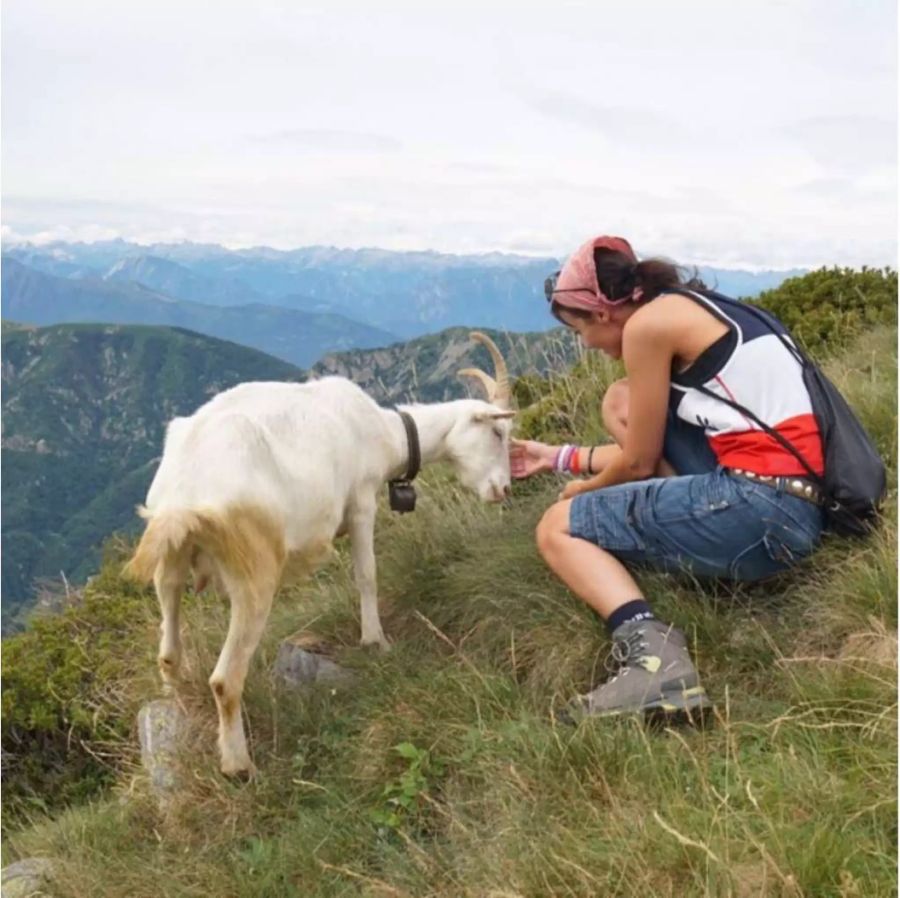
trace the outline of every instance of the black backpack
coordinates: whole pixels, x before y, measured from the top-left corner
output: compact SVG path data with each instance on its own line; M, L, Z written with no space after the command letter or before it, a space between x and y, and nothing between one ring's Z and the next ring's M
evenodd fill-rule
M816 364L791 340L787 339L776 327L774 316L746 302L739 302L714 293L716 300L737 305L754 315L772 331L801 365L804 384L808 392L823 444L824 476L820 476L789 441L746 408L703 387L697 388L702 392L727 404L752 420L796 458L825 495L826 529L842 536L864 536L871 532L878 520L880 506L886 491L886 468L870 437L839 391Z

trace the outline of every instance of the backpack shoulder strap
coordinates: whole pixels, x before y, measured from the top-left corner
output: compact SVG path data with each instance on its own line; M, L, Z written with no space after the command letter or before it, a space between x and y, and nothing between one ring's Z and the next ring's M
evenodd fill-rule
M813 364L806 355L792 340L788 340L774 325L769 315L748 301L742 302L715 293L717 300L740 308L749 313L759 320L771 331L797 360L803 368Z

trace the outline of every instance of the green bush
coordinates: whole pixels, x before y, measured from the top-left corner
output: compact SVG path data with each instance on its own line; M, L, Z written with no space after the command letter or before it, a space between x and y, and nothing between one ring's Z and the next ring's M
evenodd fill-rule
M898 278L895 269L864 268L858 271L848 268L833 267L820 269L805 275L788 279L778 287L764 292L753 301L776 315L814 357L834 354L844 349L850 340L866 329L897 323Z
M118 577L123 555L114 545L109 545L101 572L83 589L84 593L57 613L35 614L26 631L3 640L2 734L4 802L4 828L31 808L54 809L91 797L114 779L124 753L128 754L136 709L135 686L152 676L156 609L146 595Z

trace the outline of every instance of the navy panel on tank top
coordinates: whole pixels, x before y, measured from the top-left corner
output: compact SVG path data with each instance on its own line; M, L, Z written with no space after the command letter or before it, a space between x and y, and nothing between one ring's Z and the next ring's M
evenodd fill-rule
M806 472L794 456L750 419L731 407L695 389L700 386L742 405L791 442L819 473L823 470L821 439L798 361L764 323L738 303L711 291L703 293L684 289L673 291L692 299L729 326L729 332L709 346L686 371L672 374L669 401L670 408L682 420L702 428L720 464L762 474L803 476ZM787 335L786 329L773 315L765 314L780 333Z

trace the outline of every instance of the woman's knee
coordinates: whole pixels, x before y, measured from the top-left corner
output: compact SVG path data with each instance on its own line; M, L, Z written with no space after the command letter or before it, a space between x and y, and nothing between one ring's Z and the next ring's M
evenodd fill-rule
M560 539L569 536L569 508L572 500L564 500L556 503L548 508L537 525L535 533L537 546L540 553L545 558L558 546Z
M627 424L629 397L629 391L627 379L622 379L611 384L604 395L601 405L601 412L603 421L608 431L612 432L618 427Z

